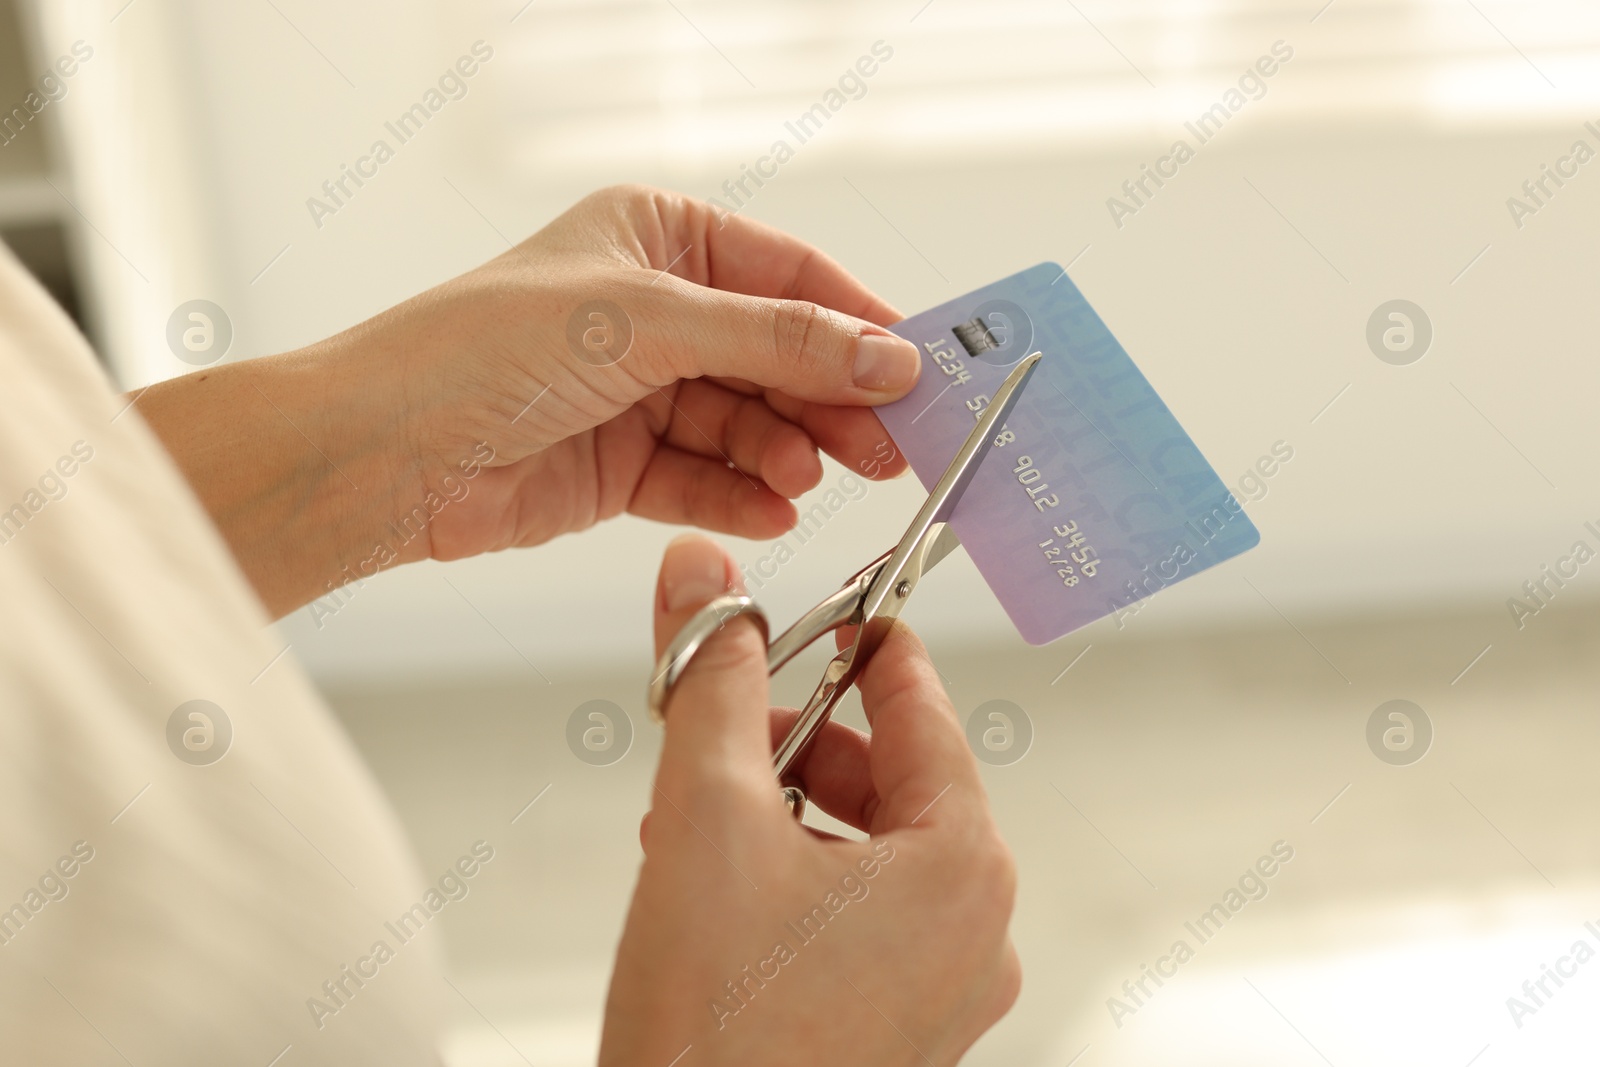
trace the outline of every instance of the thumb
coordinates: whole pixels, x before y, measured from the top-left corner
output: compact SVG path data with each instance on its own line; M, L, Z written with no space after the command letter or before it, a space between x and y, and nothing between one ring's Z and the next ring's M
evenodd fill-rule
M651 320L660 324L660 371L673 379L707 376L739 378L813 402L840 405L879 405L901 397L918 381L922 361L918 346L876 325L804 300L772 299L700 287L668 275L662 279L651 299L660 302Z
M742 811L752 796L727 796L727 788L760 795L772 804L781 806L771 763L766 646L762 629L751 616L735 616L703 642L674 685L665 707L665 738L657 779L658 792L692 822L724 819L730 807ZM670 544L662 561L655 606L655 641L658 657L678 631L708 602L730 592L744 592L736 566L715 542L696 534L684 534Z

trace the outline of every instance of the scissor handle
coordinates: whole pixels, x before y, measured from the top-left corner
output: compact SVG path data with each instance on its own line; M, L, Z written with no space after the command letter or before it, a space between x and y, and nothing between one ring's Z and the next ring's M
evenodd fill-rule
M760 628L765 642L768 632L768 623L764 612L751 597L731 594L716 598L704 605L678 632L662 653L647 691L647 707L650 717L658 724L665 724L665 707L672 688L701 646L713 634L721 630L730 619L748 613Z
M892 548L846 580L840 589L804 614L768 646L768 676L774 674L798 654L821 637L845 625L860 621L861 609L867 593L882 567L894 553Z
M662 654L648 690L647 706L652 720L663 724L665 707L676 682L705 641L733 618L747 613L762 628L764 640L768 630L765 612L748 596L728 595L711 600L679 630ZM768 671L771 676L817 639L852 622L859 622L862 602L878 571L893 552L887 552L804 615L768 645ZM789 776L855 677L854 646L834 655L818 686L774 754L774 771L781 784ZM783 797L796 818L802 817L806 802L803 790L790 782L783 785Z

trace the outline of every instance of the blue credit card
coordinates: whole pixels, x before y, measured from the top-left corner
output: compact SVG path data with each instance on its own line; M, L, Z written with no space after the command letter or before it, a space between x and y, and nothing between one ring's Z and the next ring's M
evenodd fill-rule
M1032 351L1042 351L1043 359L950 520L965 549L1027 642L1042 645L1256 546L1261 538L1239 503L1061 267L1046 262L900 322L890 329L920 346L925 360L922 376L910 395L875 410L923 484L932 489L1011 367Z

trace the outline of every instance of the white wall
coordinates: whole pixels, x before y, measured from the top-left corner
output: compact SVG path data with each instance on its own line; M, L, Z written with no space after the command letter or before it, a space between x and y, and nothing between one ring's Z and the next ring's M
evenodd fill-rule
M666 8L618 2L578 34L572 5L481 4L208 4L193 0L143 0L101 28L116 3L62 9L55 37L103 33L92 77L146 89L125 115L132 173L81 160L77 187L108 216L97 223L164 280L145 288L100 256L117 321L139 326L120 361L134 383L183 368L148 344L161 293L211 296L233 316L235 357L275 352L321 337L494 255L600 183L643 179L708 195L767 144L796 99L812 99L875 37L899 42L872 89L762 191L750 212L818 243L909 313L1045 258L1076 262L1071 274L1228 481L1283 439L1296 453L1250 512L1264 534L1259 550L1160 596L1133 627L1387 611L1417 601L1453 603L1482 616L1486 642L1512 634L1503 601L1600 518L1600 471L1587 438L1597 376L1592 327L1600 166L1589 166L1519 231L1504 201L1579 136L1594 84L1555 30L1512 5L1486 6L1559 81L1553 90L1468 8L1340 3L1313 22L1285 4L1235 10L1223 36L1174 32L1170 8L1084 7L1163 83L1162 106L1139 110L1139 84L1085 24L1061 23L1091 81L1062 90L1064 106L1091 107L1098 94L1131 112L1126 128L1082 137L995 118L992 137L964 110L929 97L932 74L969 11L852 8L829 28L808 23L785 51L781 24L758 40L727 4L683 8L771 88L748 92L694 29ZM666 528L628 521L543 548L451 566L451 579L516 647L515 652L428 566L386 575L319 630L305 612L284 624L285 639L319 673L542 667L646 648L646 599ZM1235 66L1279 36L1295 40L1298 58L1145 208L1118 230L1104 200L1182 131L1170 118L1218 98ZM896 538L918 496L910 482L872 489L762 592L779 620L799 610ZM496 44L496 60L340 214L316 228L304 202L479 37ZM1486 104L1456 67L1450 83L1398 77L1371 22L1389 8L1461 47L1501 94ZM926 589L911 620L944 639L1014 640L1000 611L963 560ZM605 152L556 152L549 128L628 129L617 80L646 76L683 138ZM1379 363L1362 339L1369 312L1394 296L1418 301L1435 323L1433 350L1410 368ZM991 76L958 79L978 95L1018 74L987 53ZM952 129L906 133L910 117L948 114ZM617 40L643 55L633 71L616 66ZM671 41L668 62L646 54L656 39ZM751 560L767 546L737 546Z

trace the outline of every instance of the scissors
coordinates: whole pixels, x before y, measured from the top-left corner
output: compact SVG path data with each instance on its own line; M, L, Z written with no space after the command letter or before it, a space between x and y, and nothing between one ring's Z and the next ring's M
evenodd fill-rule
M848 624L858 627L853 642L830 661L819 684L773 756L775 774L785 800L796 819L803 817L806 800L795 776L814 739L879 646L920 579L960 543L947 521L990 449L986 446L1008 417L1043 355L1037 350L1021 360L1002 383L896 546L847 580L841 589L818 604L767 646L769 677L820 637ZM749 614L767 637L768 625L764 611L748 596L729 594L710 601L685 624L664 650L648 690L647 703L652 720L662 724L671 689L703 643L735 617Z

